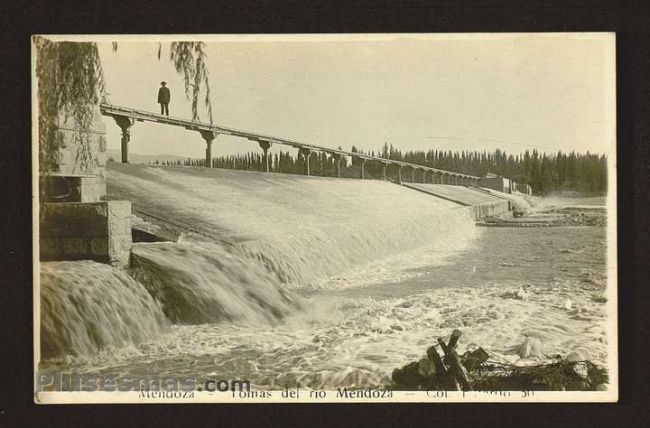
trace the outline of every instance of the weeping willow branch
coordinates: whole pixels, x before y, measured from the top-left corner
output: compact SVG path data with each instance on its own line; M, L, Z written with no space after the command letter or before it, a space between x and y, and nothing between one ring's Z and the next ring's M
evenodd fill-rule
M36 72L38 83L39 127L39 158L41 171L56 172L59 167L57 159L61 136L57 131L56 125L61 115L65 121L69 117L74 118L78 147L73 168L75 173L91 172L93 161L88 133L92 124L95 106L105 97L105 82L101 63L96 42L55 42L39 36L34 39L37 56ZM172 42L170 48L170 59L175 69L183 78L186 97L191 100L193 120L199 120L199 102L202 91L204 93L203 102L206 108L209 120L213 122L208 71L206 67L207 58L205 42ZM118 48L118 42L111 42L112 49L115 53ZM162 55L162 44L158 43L158 59Z
M204 104L207 110L209 121L213 124L213 116L210 98L210 90L208 72L206 65L207 56L205 50L206 45L202 42L172 42L170 49L170 59L176 70L183 78L186 97L191 100L192 106L192 120L199 120L198 105L202 86L205 85L205 91ZM159 58L160 56L160 47L159 49Z
M75 155L74 172L79 173L89 172L93 162L88 135L93 119L94 107L105 94L105 85L103 72L96 44L88 42L54 42L42 37L35 37L34 43L37 51L36 74L38 80L39 132L39 150L40 170L54 173L59 167L57 158L61 135L56 132L59 119L67 120L73 118L75 125L75 138L78 143L78 149Z

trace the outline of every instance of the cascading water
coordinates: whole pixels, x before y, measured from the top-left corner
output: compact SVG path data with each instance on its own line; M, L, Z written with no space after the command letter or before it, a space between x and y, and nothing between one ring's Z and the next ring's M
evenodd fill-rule
M298 298L282 288L277 278L250 260L217 244L207 242L185 241L178 243L147 243L135 244L132 252L131 275L142 283L156 300L160 302L167 317L175 324L197 324L217 322L226 320L241 323L250 323L275 324L287 314L300 307Z
M571 350L599 361L606 361L604 274L606 241L600 228L543 228L512 233L499 228L476 228L468 208L419 192L384 182L251 173L199 168L158 168L110 163L108 178L109 198L132 200L134 213L171 235L182 234L178 242L135 243L128 272L91 262L43 263L42 340L45 357L78 354L83 356L43 362L68 369L126 378L154 373L167 376L248 378L255 388L281 388L299 385L317 388L385 386L393 369L417 358L435 339L461 327L465 346L477 344L507 362L519 361L515 350L530 336L543 343L544 353L537 359Z
M459 205L440 199L421 195L408 189L385 182L250 173L221 170L206 171L192 168L147 168L112 164L109 182L109 195L114 199L132 199L136 211L172 219L181 219L211 238L229 240L239 251L240 257L246 255L262 265L289 287L311 287L332 276L363 264L431 243L446 249L461 246L476 233L472 219L467 210L459 209Z
M109 198L132 200L135 213L145 213L154 218L171 220L165 225L192 224L192 234L180 227L179 231L188 237L176 242L134 243L129 274L96 263L46 264L42 278L44 293L43 336L47 355L66 353L92 353L103 347L144 341L160 333L167 321L173 324L208 324L228 322L234 325L276 326L289 315L300 312L306 305L291 289L337 288L341 285L330 278L343 273L364 271L363 277L381 278L387 263L403 263L393 257L424 245L433 246L443 254L462 250L476 233L470 213L456 204L421 194L387 182L333 179L186 168L156 168L110 164Z
M92 354L103 348L110 347L120 347L153 339L163 332L168 323L159 305L141 285L124 272L103 264L87 261L75 261L73 262L49 262L41 264L41 345L42 353L45 358L79 354Z

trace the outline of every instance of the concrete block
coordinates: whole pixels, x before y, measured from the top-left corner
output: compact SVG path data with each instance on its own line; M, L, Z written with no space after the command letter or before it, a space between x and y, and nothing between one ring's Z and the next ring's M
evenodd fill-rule
M99 150L101 153L105 153L107 149L107 141L105 135L98 135L98 142Z
M90 241L91 248L90 249L92 255L97 256L101 256L108 253L109 249L107 240L103 238L95 238Z
M496 215L501 214L506 212L510 209L508 201L497 201L495 202L490 202L468 207L474 219L478 220L489 215Z
M41 259L51 259L55 258L59 254L63 254L62 242L61 238L51 237L40 235L40 247Z
M105 124L98 105L93 106L93 117L89 127L87 128L93 133L98 133L105 134L106 130L106 126ZM58 116L54 120L56 126L60 128L69 129L79 129L80 125L75 118L74 115L67 114L60 112Z
M132 245L131 226L131 206L129 201L106 201L87 203L43 203L40 230L40 252L42 260L70 260L87 259L111 264L120 267L127 267Z
M72 148L77 147L73 145L74 146L68 146L64 149L60 149L58 152L58 156L59 172L65 172L72 173L73 161L73 157Z
M88 252L88 238L64 237L62 239L63 255L68 258L73 259L80 259L84 257Z
M105 178L98 176L70 175L57 173L56 175L52 175L45 177L41 177L40 182L41 186L45 189L46 201L53 202L99 202L106 196L106 187Z
M58 149L56 155L58 165L54 166L53 171L69 174L79 173L100 175L105 168L106 161L105 156L107 145L105 136L106 128L98 108L95 108L95 114L89 127L84 129L73 116L61 114L55 120L56 131L55 136ZM83 155L83 162L77 157L81 143L88 144L88 152Z

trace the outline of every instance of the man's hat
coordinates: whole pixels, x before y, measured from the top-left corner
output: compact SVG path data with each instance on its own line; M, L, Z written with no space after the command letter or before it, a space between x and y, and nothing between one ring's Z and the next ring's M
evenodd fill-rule
M167 83L165 81L161 81L161 84L165 85Z

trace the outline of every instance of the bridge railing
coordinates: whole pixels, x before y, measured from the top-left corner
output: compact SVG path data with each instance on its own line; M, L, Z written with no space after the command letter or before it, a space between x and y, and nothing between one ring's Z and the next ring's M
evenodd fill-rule
M122 131L121 152L122 162L128 162L128 153L130 137L130 129L136 121L143 122L153 122L182 127L189 130L198 131L206 142L206 166L211 167L212 163L211 145L216 136L220 134L238 137L258 142L264 153L267 172L269 171L268 150L273 143L297 148L300 154L306 158L306 172L309 176L309 157L312 152L321 152L329 154L337 159L337 174L340 178L340 160L342 156L361 159L361 179L365 176L365 161L374 161L389 165L398 165L398 178L401 183L401 168L412 168L413 181L415 181L415 170L423 170L423 180L426 181L426 173L431 172L438 175L440 182L447 184L477 185L481 178L475 176L449 171L403 161L395 160L354 152L329 148L299 141L217 125L168 116L128 107L102 103L99 108L102 114L113 118Z

